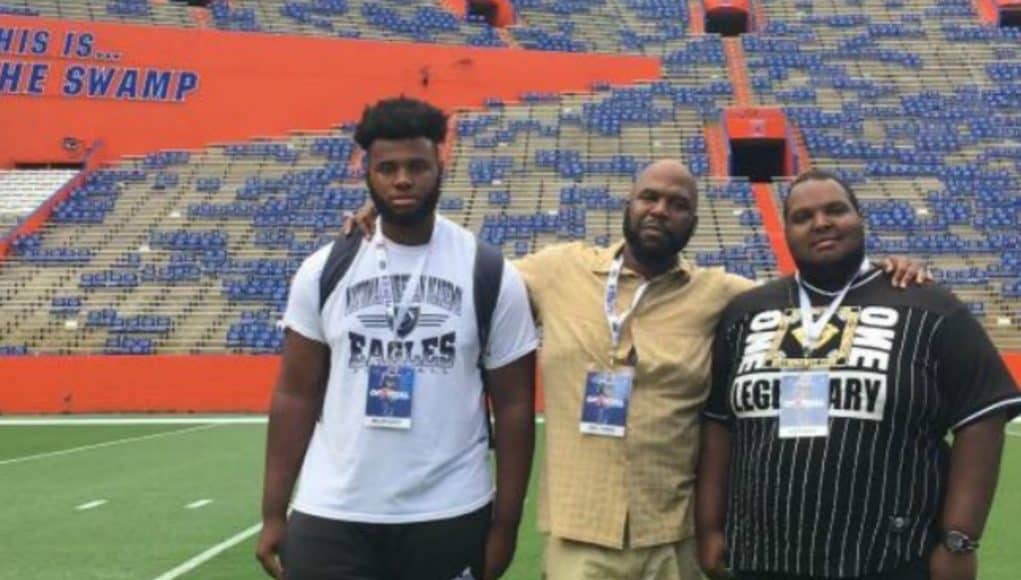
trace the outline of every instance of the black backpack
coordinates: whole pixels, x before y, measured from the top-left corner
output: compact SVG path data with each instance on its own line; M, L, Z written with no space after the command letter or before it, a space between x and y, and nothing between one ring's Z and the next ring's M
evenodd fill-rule
M486 423L491 448L493 444L492 423L490 419L489 402L489 389L486 369L483 365L483 356L487 346L493 316L501 287L504 262L502 252L494 246L476 239L476 252L473 270L473 293L479 345L479 358L477 363L481 376L485 401ZM319 308L321 312L328 298L350 267L358 252L364 237L361 231L357 230L348 236L341 235L335 240L322 272L319 283Z

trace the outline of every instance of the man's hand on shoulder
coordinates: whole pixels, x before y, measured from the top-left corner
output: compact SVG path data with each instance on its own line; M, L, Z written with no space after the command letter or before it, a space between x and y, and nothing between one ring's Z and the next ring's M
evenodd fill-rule
M878 264L890 279L893 287L903 289L913 285L922 286L933 283L934 279L929 271L925 262L902 256L891 256L883 259Z
M374 235L375 225L375 220L378 214L374 205L371 200L367 199L363 205L353 214L349 214L345 215L342 226L341 232L345 237L350 235L357 229L361 231L366 238L370 238Z

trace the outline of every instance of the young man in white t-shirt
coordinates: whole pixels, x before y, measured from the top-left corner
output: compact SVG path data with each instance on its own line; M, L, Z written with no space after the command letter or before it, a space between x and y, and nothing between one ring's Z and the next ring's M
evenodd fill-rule
M275 578L359 580L495 580L505 571L513 555L534 446L534 354L538 340L524 285L516 271L505 262L486 345L480 345L473 293L473 265L478 243L470 232L435 214L442 174L438 145L446 138L446 116L427 103L403 98L382 101L366 110L354 138L366 151L368 187L382 224L373 237L363 240L347 271L325 301L320 301L320 280L332 246L328 245L304 261L294 278L286 313L282 369L270 411L263 507L263 529L256 553L266 572ZM479 364L481 351L495 422L496 487L489 472L487 423ZM300 470L300 480L290 517L285 514Z

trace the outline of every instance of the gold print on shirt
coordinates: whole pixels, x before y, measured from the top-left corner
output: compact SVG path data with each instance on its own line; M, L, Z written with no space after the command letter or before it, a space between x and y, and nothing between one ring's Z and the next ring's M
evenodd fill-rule
M784 311L783 336L777 349L772 355L772 364L777 367L806 369L817 368L828 368L842 364L848 358L858 323L860 309L856 307L841 307L824 329L819 341L814 350L808 350L800 309L788 309ZM818 315L822 308L816 308L812 315Z
M841 329L836 325L831 322L824 327L817 346L824 347L835 337L842 334ZM790 334L801 344L803 349L807 349L808 345L805 331L803 327L798 327L790 331Z
M887 373L896 338L899 315L895 309L883 307L841 307L825 330L816 351L806 352L800 311L796 309L774 310L761 312L753 316L744 340L742 357L731 387L731 403L736 415L743 417L772 417L778 414L780 371L820 369L827 372L830 378L831 416L870 420L882 420L887 394Z

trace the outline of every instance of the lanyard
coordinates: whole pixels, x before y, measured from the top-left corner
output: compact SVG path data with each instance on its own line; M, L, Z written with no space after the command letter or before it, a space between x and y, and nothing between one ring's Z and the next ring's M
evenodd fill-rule
M867 272L871 268L868 259L864 258L857 272L851 278L834 299L815 321L812 320L812 305L799 272L795 277L798 285L799 295L799 302L802 324L806 339L806 346L808 351L814 350L823 330L840 306L853 284L860 275Z
M619 291L619 280L623 264L623 251L617 255L612 264L608 276L605 297L605 312L610 330L612 347L611 352L611 362L614 353L619 346L624 325L645 293L651 281L644 282L637 290L629 308L619 315L616 310L616 302Z
M388 257L384 236L383 238L381 221L377 217L376 233L373 239L373 245L376 251L377 265L380 277L379 287L382 301L387 315L395 314L392 329L395 337L399 338L398 331L407 314L411 303L424 271L432 241L427 246L408 280L394 314L394 299L393 281L388 273Z

